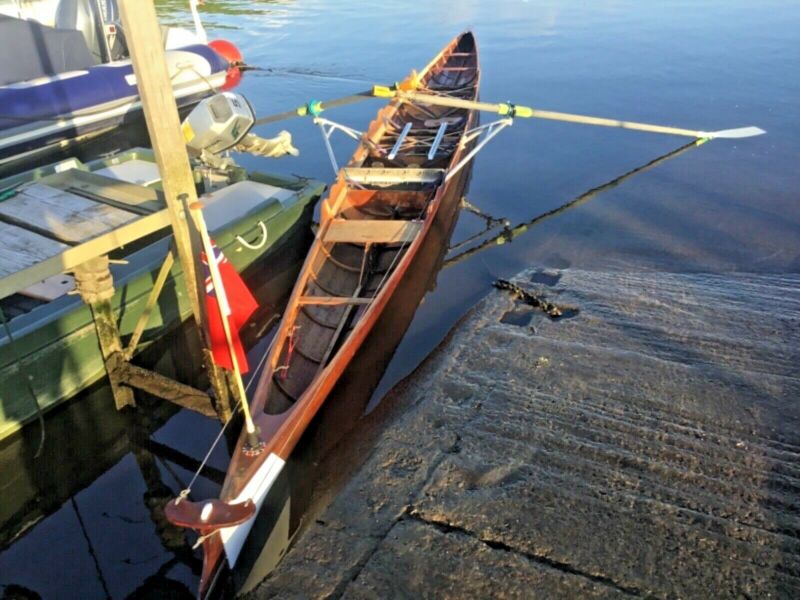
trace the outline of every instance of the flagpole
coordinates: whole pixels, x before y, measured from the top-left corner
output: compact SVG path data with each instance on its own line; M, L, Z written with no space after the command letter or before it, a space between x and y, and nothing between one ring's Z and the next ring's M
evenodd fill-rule
M230 310L218 265L215 256L202 211L203 204L198 201L189 205L191 214L200 235L215 292L231 361L233 376L241 402L247 435L247 444L243 450L248 453L259 453L263 447L263 442L259 439L255 428L242 378L228 318Z

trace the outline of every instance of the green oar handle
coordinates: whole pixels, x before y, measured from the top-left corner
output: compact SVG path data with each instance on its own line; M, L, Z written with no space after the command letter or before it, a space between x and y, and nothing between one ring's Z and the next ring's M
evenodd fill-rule
M299 117L311 115L315 116L325 110L347 105L369 99L374 98L373 90L368 90L340 98L326 101L311 100L306 104L292 110L260 118L255 121L254 126L266 124L280 121L295 117Z

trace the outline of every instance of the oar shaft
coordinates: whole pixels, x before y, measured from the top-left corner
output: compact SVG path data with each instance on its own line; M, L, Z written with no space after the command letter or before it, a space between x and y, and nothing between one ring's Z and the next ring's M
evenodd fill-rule
M300 116L297 112L297 110L290 110L275 114L266 116L255 120L254 125L255 126L267 124L281 121Z
M695 130L595 117L559 112L540 110L525 106L515 106L505 103L493 103L474 101L409 91L398 91L378 86L374 89L375 95L383 97L393 96L401 99L430 105L477 110L494 113L505 116L511 115L523 118L536 118L627 129L656 133L677 135L695 138L700 138L705 136L704 132Z
M490 112L500 114L507 114L510 105L499 103L492 103L441 96L412 91L403 91L384 86L375 86L372 91L373 96L387 98L396 97L404 100L408 100L424 104Z
M391 87L375 85L372 89L341 98L323 102L313 100L297 109L260 118L255 121L255 125L262 125L300 116L316 116L325 110L358 102L371 98L398 98L402 100L423 104L489 112L504 116L524 118L534 118L633 130L653 133L675 135L702 139L723 138L736 139L750 137L766 133L757 127L749 127L711 132L651 124L536 109L528 106L516 105L509 103L494 103L475 101L436 95Z
M371 90L367 90L352 95L340 98L321 102L321 109L325 110L337 107L351 104L365 100L374 98Z
M670 134L697 138L704 137L703 132L694 130L626 121L595 117L578 115L567 113L532 109L531 117L536 118L601 126L621 128L655 133Z
M705 143L706 139L701 138L691 141L672 151L633 169L619 176L596 187L592 188L567 202L528 221L519 224L512 228L506 227L500 234L490 238L471 248L444 261L443 268L454 265L483 250L510 242L542 222L583 204L603 193L618 186L635 175L645 172L668 160L676 157L688 151Z

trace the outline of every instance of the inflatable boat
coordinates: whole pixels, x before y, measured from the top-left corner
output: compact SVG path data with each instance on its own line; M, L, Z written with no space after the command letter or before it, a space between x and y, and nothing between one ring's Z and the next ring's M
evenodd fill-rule
M141 107L132 66L127 54L123 29L113 0L43 0L21 3L0 0L0 37L6 50L0 54L0 165L13 162L19 167L52 149L79 140L93 138L115 130L121 125L143 126ZM207 43L198 19L196 32L173 28L164 28L164 40L168 67L176 100L180 109L191 107L204 97L236 85L241 57L232 44L220 40Z

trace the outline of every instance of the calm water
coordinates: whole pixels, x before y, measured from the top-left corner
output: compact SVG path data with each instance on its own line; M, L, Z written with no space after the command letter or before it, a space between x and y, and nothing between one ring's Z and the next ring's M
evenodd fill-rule
M480 1L376 2L301 0L294 2L243 2L216 0L206 4L203 14L210 34L236 42L248 63L266 70L248 72L240 88L262 117L314 99L331 99L368 88L374 82L393 82L426 63L452 36L469 27L476 32L481 50L483 100L510 101L549 109L711 130L757 124L769 134L746 141L715 141L677 157L529 231L510 244L496 245L440 272L437 287L426 297L374 396L378 398L419 363L464 312L489 291L492 278L509 276L530 265L608 269L692 271L797 272L800 268L800 108L800 3L775 1L647 2L628 0L585 2ZM46 598L142 597L167 588L182 593L194 588L197 566L183 544L165 535L152 499L181 489L191 471L144 451L129 452L125 438L116 454L73 494L38 488L39 517L0 556L0 585L15 584ZM469 200L486 212L519 224L683 144L678 138L541 121L520 121L485 148L475 163ZM270 163L269 169L333 179L317 128L309 121L295 120L260 131L264 136L283 127L291 131L302 156ZM219 426L203 418L181 413L159 428L152 439L199 459ZM44 467L25 454L26 471L2 473L3 495L12 486L38 486L37 469L62 467L86 473L87 452L77 443ZM357 128L365 126L379 105L371 101L332 112L326 116ZM464 213L453 241L465 239L483 229L483 220ZM158 2L167 22L186 24L185 2ZM216 483L204 479L196 489L198 497L215 492ZM105 407L111 402L100 389L89 401ZM354 144L339 139L339 155L344 160ZM220 470L226 466L222 450L211 461Z

